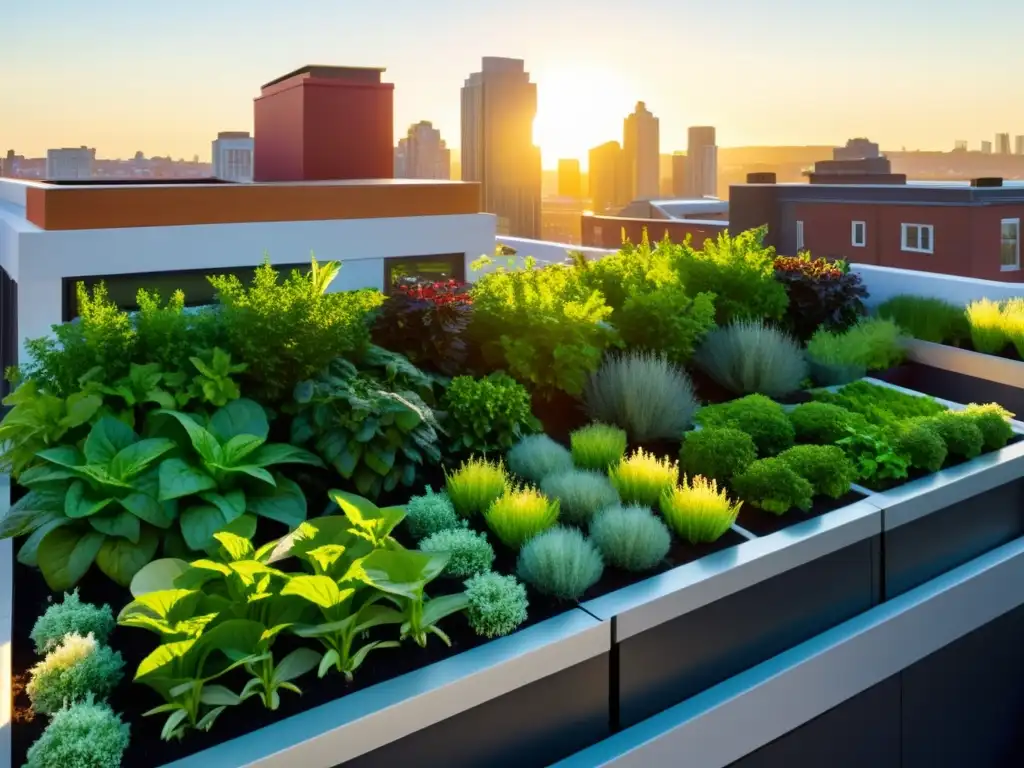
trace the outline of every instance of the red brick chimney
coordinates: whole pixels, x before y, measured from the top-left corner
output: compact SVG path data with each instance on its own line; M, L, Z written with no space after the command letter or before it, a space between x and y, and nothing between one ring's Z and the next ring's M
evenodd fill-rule
M393 84L380 82L385 69L309 65L267 83L254 101L254 180L260 182L393 178Z

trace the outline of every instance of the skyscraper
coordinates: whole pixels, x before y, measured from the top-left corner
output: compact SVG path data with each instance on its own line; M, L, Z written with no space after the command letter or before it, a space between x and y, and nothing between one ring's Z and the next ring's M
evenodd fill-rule
M1015 155L1024 155L1024 135L1019 135L1015 137Z
M422 121L409 127L406 137L400 140L395 152L395 178L440 179L451 179L451 161L450 152L438 129L434 128L430 121Z
M1011 153L1010 146L1010 133L996 133L996 153L1003 155L1008 155Z
M682 199L686 197L687 193L687 157L685 153L681 152L675 152L672 156L672 196L677 199Z
M537 108L537 85L531 82L523 60L494 57L483 57L481 71L469 75L461 92L461 179L481 183L484 210L497 216L499 234L538 239L541 229L540 203L541 197L541 152L533 142L533 123Z
M218 133L218 137L212 143L212 157L213 175L217 178L229 181L240 182L253 182L253 168L254 140L248 131L227 131Z
M717 197L717 152L715 128L708 126L695 126L688 129L688 146L686 167L687 181L685 190L687 198Z
M623 137L623 151L628 177L630 201L637 199L656 199L659 195L660 180L659 149L660 144L659 121L646 107L643 101L637 103L635 111L624 120Z
M627 170L623 152L618 142L611 141L589 150L589 193L593 212L599 215L614 212L631 202L629 192Z
M992 154L992 142L982 140L980 150L982 154Z
M563 197L577 199L582 198L582 188L580 162L576 159L560 159L558 162L558 196Z

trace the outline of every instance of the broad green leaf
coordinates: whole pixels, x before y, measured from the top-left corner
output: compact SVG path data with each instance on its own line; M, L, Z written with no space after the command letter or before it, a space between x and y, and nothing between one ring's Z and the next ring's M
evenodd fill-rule
M99 395L80 392L68 396L66 403L66 415L61 420L61 426L69 430L87 423L97 412L102 406L103 400Z
M468 605L468 598L464 592L437 597L424 602L421 624L424 628L438 623L441 619L465 609Z
M65 491L53 488L31 490L8 509L7 514L0 518L0 539L26 535L57 516L63 516Z
M339 662L340 658L337 652L333 650L329 650L321 659L318 669L318 677L323 678L331 668Z
M186 561L174 558L162 558L151 562L144 566L133 578L130 585L130 590L134 598L138 598L146 594L174 589L177 577L188 570L190 566Z
M337 504L348 519L354 524L362 526L379 517L379 508L371 501L357 495L337 490L330 490L328 494L332 501Z
M241 398L229 403L220 409L212 416L209 426L210 432L223 444L238 435L252 435L260 438L264 441L269 437L269 426L265 412L261 406L252 400Z
M40 451L37 455L40 459L59 466L69 468L77 468L83 466L85 462L84 458L80 452L72 446L60 446Z
M176 704L169 705L174 707L164 724L161 733L162 740L169 741L175 737L175 733L182 724L188 714L187 710ZM151 710L148 714L157 714L157 710Z
M248 511L256 515L280 522L294 529L305 520L307 515L306 498L301 488L294 482L282 476L278 476L276 487L261 486L250 490L246 501Z
M203 687L200 697L201 703L213 706L233 706L241 703L241 698L229 689L223 686L210 684Z
M41 542L53 529L67 525L71 525L75 522L69 519L61 513L57 516L51 517L31 533L19 550L16 560L23 565L33 568L38 567L38 550Z
M382 477L387 475L393 467L396 456L396 452L394 448L376 449L365 450L363 456L363 461L369 468Z
M117 618L119 623L126 623L133 615L143 615L161 619L173 624L191 617L195 612L203 598L203 593L193 590L175 588L142 593L123 608ZM153 561L158 564L163 561Z
M76 471L62 467L48 464L43 464L26 469L18 478L19 484L31 488L51 486L56 483L78 476Z
M159 537L154 529L143 525L138 543L123 539L107 538L96 555L96 566L112 580L123 587L128 587L139 570L153 559L159 545Z
M214 492L206 492L199 494L201 499L221 510L226 520L232 521L244 513L246 509L246 498L245 494L242 490L236 489L222 494Z
M256 466L263 467L281 464L305 464L320 467L324 466L322 461L314 454L301 448L289 444L275 443L263 445L251 455L248 463Z
M38 564L48 586L54 591L63 591L72 589L79 582L96 560L97 554L107 538L103 534L76 526L62 526L51 529L40 543L38 549Z
M170 458L161 463L159 471L159 501L166 501L210 490L216 488L216 482L212 477L202 470L192 466L183 460L176 458Z
M104 465L109 464L119 452L130 446L138 440L138 436L124 422L109 416L103 416L92 428L85 442L84 448L85 458L89 464Z
M338 606L354 594L354 589L340 589L333 579L326 576L310 575L298 575L291 578L281 590L281 595L292 595L303 598L325 610Z
M415 600L426 584L441 573L449 558L448 553L430 554L407 550L391 550L377 549L359 561L362 572L360 579L366 583L384 592L410 598Z
M273 674L272 683L277 684L293 680L315 669L320 661L320 654L308 648L300 648L288 654L277 665Z
M312 401L315 390L313 382L308 380L297 383L293 391L293 399L299 404L307 404Z
M125 539L134 544L139 542L141 527L139 518L120 508L115 508L114 512L104 512L88 518L89 523L95 530L112 537Z
M247 539L227 532L214 533L214 537L228 555L228 559L232 561L246 560L251 558L254 553L254 549L252 543Z
M209 732L217 719L223 712L226 708L226 706L219 706L207 712L197 723L196 726L197 730L205 731Z
M395 419L396 425L404 432L410 432L422 423L422 417L416 410L404 410L396 414Z
M391 607L383 605L372 604L363 607L356 616L357 624L355 631L359 633L364 632L374 627L378 626L402 623L403 614Z
M239 661L238 656L242 654L251 654L256 651L264 630L263 625L257 622L243 619L232 619L223 622L208 630L199 638L197 650L201 651L204 655L214 651L219 651L233 658L235 662ZM204 675L210 672L206 669ZM220 670L221 674L227 670Z
M369 652L380 649L400 647L400 643L396 641L391 640L387 641L375 641L362 646L351 656L350 663L350 670L353 671L359 668L367 656Z
M147 678L154 677L172 678L176 676L185 677L195 677L195 663L186 664L186 657L190 656L194 658L195 654L190 653L197 643L197 637L185 640L163 643L140 662L133 680L145 683Z
M226 473L237 474L245 474L266 484L273 486L276 484L275 478L268 470L248 464L233 466L216 465L215 468Z
M246 434L233 436L224 446L224 464L233 465L240 463L243 459L251 454L258 449L264 444L264 439L256 435Z
M181 512L180 519L180 528L186 543L192 550L199 551L207 548L216 540L212 537L228 523L220 509L211 505L196 505L188 508Z
M137 518L164 530L169 529L177 517L176 501L162 502L145 493L133 493L118 500L120 505Z
M64 512L67 517L73 519L85 518L98 513L112 503L115 500L109 497L95 499L90 497L88 486L82 481L75 481L69 488L66 494Z
M219 532L233 534L249 540L253 538L257 529L257 518L253 515L249 514L245 514L236 518L221 528ZM220 544L214 543L205 550L214 557L222 559L227 559L222 554Z
M160 438L151 438L142 440L119 451L110 462L110 471L116 478L124 480L133 478L154 461L162 455L175 448L174 441Z
M223 452L217 439L212 432L200 425L191 415L171 410L158 410L153 414L168 416L176 420L186 432L194 449L207 464L219 463L223 458Z

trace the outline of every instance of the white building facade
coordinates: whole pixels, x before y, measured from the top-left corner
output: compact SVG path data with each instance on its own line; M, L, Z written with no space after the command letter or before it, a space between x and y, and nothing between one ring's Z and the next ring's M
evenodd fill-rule
M217 138L212 143L212 160L214 177L227 181L248 183L253 181L253 170L254 140L248 132L220 132Z
M55 181L83 179L92 178L95 158L95 149L82 146L78 148L63 148L47 150L46 166L46 178Z

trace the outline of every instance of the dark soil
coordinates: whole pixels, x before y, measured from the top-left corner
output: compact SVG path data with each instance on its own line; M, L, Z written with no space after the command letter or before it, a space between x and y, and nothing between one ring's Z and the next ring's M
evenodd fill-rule
M866 495L851 491L838 499L821 496L815 498L811 510L805 513L796 509L790 511L782 515L776 515L745 503L741 509L737 524L746 530L758 536L767 536L785 529L864 499Z
M541 421L545 433L553 439L568 445L570 433L575 430L588 424L589 420L580 401L561 391L553 391L549 395L533 394L532 407L534 416Z
M734 400L742 396L732 392L716 382L704 373L698 370L689 370L689 374L694 384L697 399L703 404L712 405ZM785 405L794 405L811 401L811 396L805 391L801 390L783 397L773 398L779 403Z

